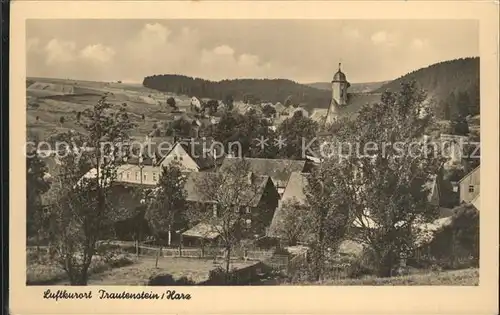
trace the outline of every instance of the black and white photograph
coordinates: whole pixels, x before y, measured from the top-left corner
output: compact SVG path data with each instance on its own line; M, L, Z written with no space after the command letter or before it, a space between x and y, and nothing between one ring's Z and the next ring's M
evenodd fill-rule
M479 285L480 141L480 75L479 24L477 20L332 20L76 19L31 19L26 21L26 284L48 286L172 286L176 285L283 286L360 286L475 286Z

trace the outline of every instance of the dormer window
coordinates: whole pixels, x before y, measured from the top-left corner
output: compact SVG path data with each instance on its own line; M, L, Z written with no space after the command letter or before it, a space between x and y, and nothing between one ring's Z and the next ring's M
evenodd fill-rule
M469 185L469 190L468 188L469 192L469 193L473 193L475 189L474 185Z

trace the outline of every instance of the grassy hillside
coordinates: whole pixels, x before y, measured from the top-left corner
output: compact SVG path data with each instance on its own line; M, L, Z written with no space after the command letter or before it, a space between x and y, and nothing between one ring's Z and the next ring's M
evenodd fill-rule
M212 81L179 75L155 75L144 78L143 84L145 87L171 93L182 94L204 98L212 98L220 100L225 100L228 96L238 101L247 101L250 103L271 102L275 103L278 102L285 103L288 98L295 104L299 104L306 108L323 108L328 107L331 96L329 91L317 89L312 87L300 84L290 80L280 79L240 79L216 81Z
M380 81L382 82L378 82L356 83L351 83L349 90L350 93L366 93L371 92L378 89L385 84L386 84L391 81ZM316 83L312 83L306 84L309 86L318 89L331 91L331 83L329 82L314 82Z
M26 119L28 138L36 135L41 139L47 139L52 135L72 129L82 132L83 130L77 123L76 119L77 113L93 107L106 92L108 102L116 106L126 103L131 120L138 125L131 133L135 136L143 136L152 131L155 124L173 120L175 115L170 107L166 105L166 99L171 96L175 97L177 104L181 110L189 110L190 102L189 97L161 93L146 88L140 85L70 80L64 79L40 78L28 78L26 94L27 100L27 115ZM62 124L60 118L65 117Z

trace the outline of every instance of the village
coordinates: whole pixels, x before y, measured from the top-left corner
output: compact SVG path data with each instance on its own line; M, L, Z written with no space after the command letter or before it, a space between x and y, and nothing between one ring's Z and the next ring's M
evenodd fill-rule
M37 188L32 206L43 214L34 214L28 232L29 259L35 259L33 271L28 269L28 284L67 283L127 285L215 284L219 285L300 283L304 281L359 281L370 274L388 278L406 276L423 269L456 270L478 264L478 245L464 244L455 241L455 235L474 227L455 224L479 213L480 172L479 159L464 154L473 144L468 136L437 131L427 135L442 152L396 163L392 152L385 158L397 167L412 167L417 159L427 165L415 173L421 182L405 182L383 188L374 186L394 181L394 174L366 169L366 156L350 157L343 162L334 158L321 156L319 147L314 147L315 154L301 152L301 146L313 138L336 142L345 137L339 130L357 132L349 121L359 122L370 117L358 113L366 108L384 107L384 93L374 92L351 93L346 75L339 65L331 83L331 101L328 108L306 109L289 99L282 103L221 100L173 96L158 92L143 96L138 92L124 93L120 83L105 83L98 88L82 82L32 79L28 86L28 101L54 104L59 101L85 104L85 109L76 113L75 121L60 120L60 127L69 126L69 130L44 143L48 146L64 141L68 146L47 151L38 145L45 139L34 141L36 154L27 161L28 169L47 185L47 189ZM150 120L134 112L132 93L164 108L161 115L168 116L171 123L150 122L149 132L139 131L131 122ZM79 130L72 124L101 129L112 145L119 144L121 151L94 149L103 141L101 137L90 139L92 144L82 150ZM381 258L368 258L378 246L372 236L390 227L392 233L402 233L384 245L392 250ZM30 273L51 273L35 271L48 261L63 267L57 276L30 280ZM384 218L385 209L372 206L376 202L408 209L391 210L394 216L389 223ZM120 115L109 128L100 125L107 114ZM417 93L415 87L408 82L404 90L396 93ZM371 185L362 181L363 176L378 176ZM402 192L396 199L388 193L391 189ZM126 141L123 137L126 128L133 132ZM240 117L249 121L227 125ZM420 106L425 103L423 99L407 106ZM397 224L412 228L403 233ZM83 166L81 162L100 161L96 164ZM353 186L363 187L360 192L351 191ZM67 153L75 149L83 151L76 155ZM413 128L404 121L400 128ZM406 190L418 184L416 192ZM239 129L246 124L250 124L250 129ZM69 262L64 259L68 255L74 258ZM407 170L396 175L404 177ZM357 195L360 201L350 200ZM37 115L34 126L40 121Z

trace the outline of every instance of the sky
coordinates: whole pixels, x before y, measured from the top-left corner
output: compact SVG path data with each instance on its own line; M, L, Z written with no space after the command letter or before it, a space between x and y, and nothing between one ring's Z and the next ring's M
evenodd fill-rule
M26 28L27 76L102 81L117 81L141 83L145 76L157 74L181 74L211 80L242 78L283 78L302 83L319 82L330 82L341 61L343 71L350 82L355 83L391 80L414 70L442 61L463 57L479 56L479 30L477 21L470 20L257 20L84 20L27 20Z

